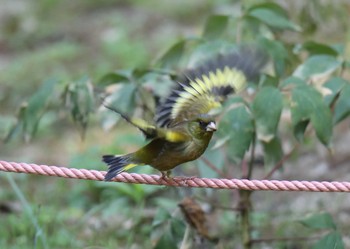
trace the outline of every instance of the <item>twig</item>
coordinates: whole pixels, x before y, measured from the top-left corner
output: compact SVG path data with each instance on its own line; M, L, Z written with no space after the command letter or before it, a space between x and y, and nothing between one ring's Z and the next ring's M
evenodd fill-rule
M252 247L251 238L251 229L250 216L252 208L251 199L250 197L253 192L251 191L241 190L240 192L239 190L240 197L239 206L240 210L241 222L241 236L242 242L244 249L249 249ZM255 155L256 139L256 133L253 138L252 144L251 155L250 160L248 166L248 170L246 176L247 179L251 179L254 162Z
M276 164L263 179L269 179L275 172L281 168L286 160L288 160L297 148L299 145L300 144L295 144L293 148Z
M205 162L208 167L214 171L220 176L224 178L226 177L226 173L225 175L224 172L219 169L212 163L206 158L205 157L201 157L202 161Z
M250 160L248 167L248 170L247 179L250 179L252 175L252 172L255 158L255 154L256 140L256 136L254 135L252 143L251 157Z

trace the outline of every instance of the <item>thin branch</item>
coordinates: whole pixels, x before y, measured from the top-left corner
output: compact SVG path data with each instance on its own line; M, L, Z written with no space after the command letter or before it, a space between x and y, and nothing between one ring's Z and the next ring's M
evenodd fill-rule
M205 162L205 163L208 167L214 171L220 176L224 178L226 177L226 174L217 167L206 158L205 157L201 157L202 161Z
M298 148L299 144L295 144L293 148L276 164L268 173L263 179L268 179L278 170L282 167L285 161L289 159L296 149Z
M248 170L247 179L250 179L252 175L252 172L255 159L255 155L256 141L256 136L254 135L252 143L251 157L250 160L248 167Z

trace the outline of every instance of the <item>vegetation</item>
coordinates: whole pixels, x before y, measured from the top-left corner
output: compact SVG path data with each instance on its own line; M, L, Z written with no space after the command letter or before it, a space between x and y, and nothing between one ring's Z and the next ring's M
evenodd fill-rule
M271 61L258 82L251 82L247 90L240 96L232 96L225 104L219 123L219 129L202 159L176 168L173 175L259 179L337 180L346 179L347 174L343 164L348 162L347 141L350 110L349 37L348 10L350 6L346 1L262 1L253 0L241 2L181 1L172 2L140 1L119 2L111 1L57 1L39 0L7 5L8 11L1 14L0 59L2 70L0 77L0 134L4 140L0 152L1 159L104 170L101 154L120 154L132 151L145 143L143 137L113 113L100 107L102 98L126 113L151 120L158 101L168 93L176 78L184 69L193 67L219 53L227 53L242 44L257 44L270 55ZM343 194L263 193L259 192L177 188L57 179L46 177L0 173L0 213L2 221L0 248L276 248L349 248L348 224L339 217L349 217L343 209ZM150 167L139 167L134 172L155 173ZM195 219L195 225L190 226L190 219Z

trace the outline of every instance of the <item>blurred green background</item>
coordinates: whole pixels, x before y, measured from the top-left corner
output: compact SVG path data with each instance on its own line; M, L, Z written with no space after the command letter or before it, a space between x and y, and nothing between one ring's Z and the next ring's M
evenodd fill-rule
M63 82L74 82L88 78L94 86L105 75L118 69L145 68L153 64L180 38L200 36L207 18L214 14L230 15L239 18L242 8L267 1L168 1L140 1L84 0L66 1L44 0L0 0L0 134L3 139L15 122L22 103L30 98L46 80L53 79ZM177 206L184 196L191 194L197 197L210 214L212 234L221 238L219 245L208 243L207 248L238 248L239 234L238 221L235 212L215 208L214 201L225 207L233 207L237 200L237 193L230 191L194 190L138 185L71 180L20 174L0 173L0 244L1 248L177 248L183 238L186 225ZM36 135L29 143L17 135L7 143L0 143L0 160L105 170L105 165L101 161L101 155L111 153L118 154L132 151L145 143L138 131L122 124L113 129L102 129L111 125L98 113L90 115L88 128L83 139L81 130L67 112L51 110L43 116ZM312 232L291 221L311 212L322 211L334 212L333 218L341 214L349 218L348 211L340 212L348 201L343 194L330 195L314 194L312 205L306 205L310 197L289 193L285 194L257 193L254 197L257 203L253 218L253 226L259 227L261 233L255 234L256 238L262 235L273 237L285 235L299 237ZM291 20L301 26L303 32L279 32L277 36L289 50L296 44L311 40L329 44L342 44L346 49L349 45L350 36L348 19L350 8L348 1L286 1L277 1L288 13ZM323 149L310 142L292 163L301 165L310 162L321 167L325 158ZM322 173L316 172L304 173L301 167L284 172L289 178L316 180ZM200 160L199 167L184 167L185 174L215 177L215 173ZM308 244L302 246L295 241L269 245L264 248L307 248ZM206 156L219 165L225 164L221 152L208 151ZM135 170L144 173L156 173L150 167ZM341 139L344 131L342 126L336 132L335 137ZM334 207L324 208L328 201L334 201ZM286 200L294 200L301 203L291 206ZM349 225L340 224L344 231L350 229ZM233 173L240 178L240 168ZM343 171L339 171L333 177L342 176ZM258 243L255 248L263 248ZM170 233L172 238L165 238Z

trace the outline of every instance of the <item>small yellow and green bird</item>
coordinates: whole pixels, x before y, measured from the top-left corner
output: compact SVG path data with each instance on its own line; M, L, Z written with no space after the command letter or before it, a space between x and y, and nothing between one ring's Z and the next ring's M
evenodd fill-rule
M219 107L229 94L238 92L245 88L247 80L255 79L259 74L266 61L266 57L260 50L249 48L242 48L227 55L221 55L214 59L206 62L195 70L191 70L186 73L183 81L171 93L157 110L155 120L155 124L150 124L141 119L131 118L114 108L106 106L108 108L118 113L128 122L142 131L147 139L151 140L149 143L135 152L124 155L104 155L103 160L109 167L104 180L109 181L120 173L136 166L144 165L148 165L161 171L163 177L169 176L172 169L181 164L199 158L204 152L208 146L213 134L217 129L214 117L210 112Z

